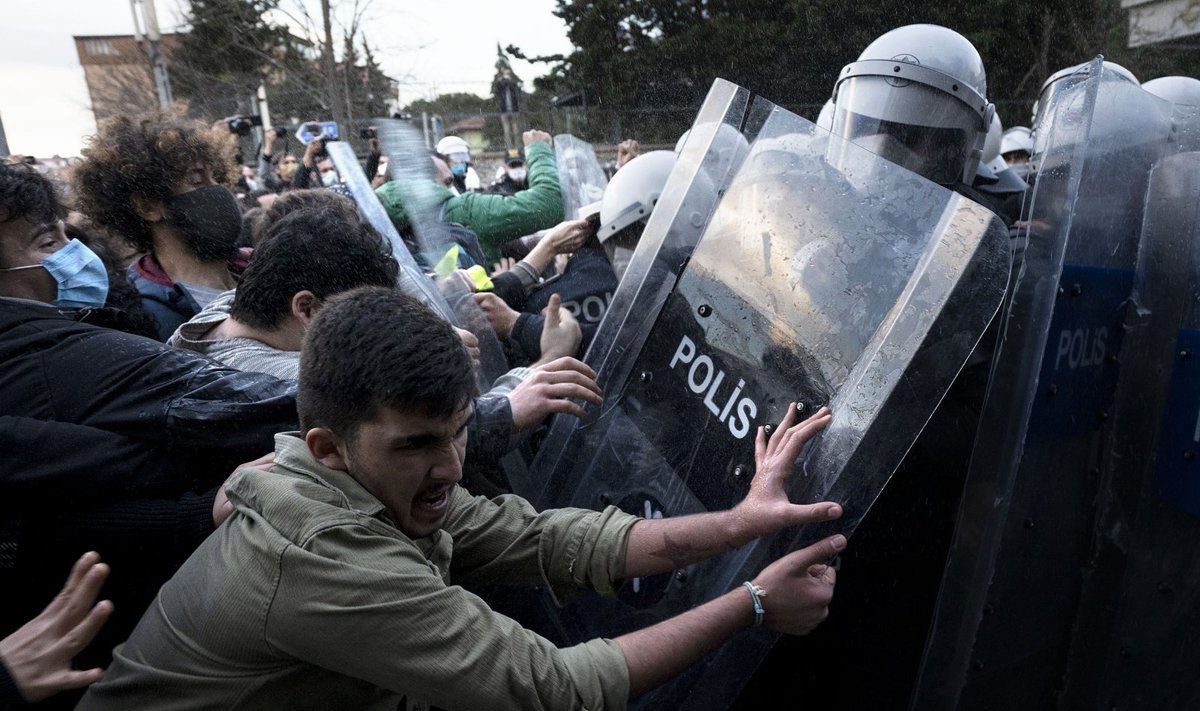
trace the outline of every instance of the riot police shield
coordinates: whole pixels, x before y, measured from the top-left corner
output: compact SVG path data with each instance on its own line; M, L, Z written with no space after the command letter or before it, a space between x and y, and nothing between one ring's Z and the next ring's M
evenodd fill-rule
M846 514L833 528L849 533L871 504L970 354L1000 304L1009 274L1009 245L1002 223L986 209L858 148L828 136L807 121L760 98L750 102L740 126L751 140L739 167L716 190L702 168L701 121L694 129L675 172L659 204L674 207L664 225L656 209L647 228L658 227L653 256L639 246L637 257L664 268L644 270L639 292L609 346L620 350L597 358L607 373L604 407L591 412L572 433L540 503L598 508L610 504L651 518L726 509L742 498L754 473L754 429L779 421L790 402L808 411L829 403L834 419L798 465L789 490L794 501L837 500ZM631 581L616 600L590 597L559 613L560 633L566 641L614 635L664 619L728 591L783 553L831 532L815 526L753 543L726 555L655 578ZM770 635L740 637L690 669L684 676L638 701L641 708L725 708L775 641ZM695 219L704 204L716 204L708 219ZM689 203L699 185L706 201Z
M449 322L474 334L478 343L480 390L488 397L500 397L504 394L486 394L499 377L507 370L507 360L493 329L472 297L472 290L462 282L455 257L462 246L455 241L438 218L439 211L430 160L419 136L412 127L394 119L381 119L376 122L381 148L388 157L392 176L400 184L410 236L407 240L400 235L358 163L352 148L344 142L330 142L326 148L344 184L355 200L362 216L391 243L393 253L401 267L398 282L398 288L424 302ZM529 490L526 461L516 452L511 452L502 459L503 481L494 483L497 488ZM438 272L438 263L451 265ZM422 257L421 264L414 255Z
M374 192L351 146L344 142L328 142L326 150L338 173L342 183L355 201L360 213L391 245L392 252L400 267L398 286L406 293L420 300L437 311L446 319L455 322L452 310L413 257L409 247L396 230Z
M1037 167L1021 240L1025 252L1004 322L958 516L958 521L913 702L917 709L1052 707L1060 687L1091 534L1102 442L1118 374L1125 307L1132 285L1146 183L1151 166L1167 148L1171 132L1170 107L1125 78L1105 70L1098 57L1082 79L1054 94L1039 129Z
M488 266L480 261L483 255L473 234L453 232L440 218L444 198L435 181L433 167L421 134L407 122L385 118L376 122L381 149L388 157L392 177L408 223L407 235L409 243L415 246L416 258L453 312L452 323L473 333L479 342L481 374L486 387L507 370L507 360L493 329L473 298L475 287L462 267L479 266L485 278ZM386 210L379 210L387 219Z
M1115 399L1112 439L1103 463L1096 535L1084 581L1064 686L1063 703L1066 708L1185 708L1200 700L1200 683L1193 671L1200 663L1200 648L1193 635L1200 626L1200 608L1195 605L1194 586L1200 572L1200 478L1195 457L1200 449L1200 374L1196 360L1200 353L1200 168L1200 153L1191 152L1164 158L1153 170L1149 187L1128 332L1120 356L1122 368Z
M553 140L560 187L562 193L565 217L569 220L578 219L580 208L600 201L608 181L591 144L569 134L558 134Z
M696 117L693 129L696 136L681 153L638 242L637 248L615 292L584 359L597 372L597 383L607 393L610 381L624 380L633 361L620 361L618 355L639 351L655 319L646 317L657 315L700 236L715 206L717 194L713 186L726 182L738 164L724 163L725 172L714 177L706 166L715 163L707 156L723 149L724 141L717 138L722 126L734 127L738 131L747 130L750 92L726 80L716 79ZM518 492L536 503L546 504L557 499L559 463L567 456L578 423L571 418L558 417L554 419L532 466L533 489Z

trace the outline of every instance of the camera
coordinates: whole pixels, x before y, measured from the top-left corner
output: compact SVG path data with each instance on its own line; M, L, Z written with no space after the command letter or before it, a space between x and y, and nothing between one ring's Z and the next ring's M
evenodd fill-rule
M323 123L312 121L301 124L301 132L306 133L312 137L311 141L317 141L326 142L339 140L339 132L336 124L329 122Z
M250 116L231 116L224 119L231 133L240 136L245 136L250 134L254 127L258 126L262 126L262 118L258 115Z
M372 126L360 129L359 135L361 139L374 139L378 138L377 131L376 127Z

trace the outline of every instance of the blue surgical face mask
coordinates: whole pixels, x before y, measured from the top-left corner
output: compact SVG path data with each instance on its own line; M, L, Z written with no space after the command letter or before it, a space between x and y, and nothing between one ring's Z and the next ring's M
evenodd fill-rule
M321 174L322 184L326 187L330 187L338 183L338 173L332 169Z
M43 268L51 274L57 285L57 295L53 303L58 306L74 308L99 308L104 306L109 288L108 274L100 258L82 242L72 238L65 246L50 255L39 264L9 268L0 271L13 271L36 268Z
M452 174L456 177L465 177L467 170L467 163L454 163L449 166Z

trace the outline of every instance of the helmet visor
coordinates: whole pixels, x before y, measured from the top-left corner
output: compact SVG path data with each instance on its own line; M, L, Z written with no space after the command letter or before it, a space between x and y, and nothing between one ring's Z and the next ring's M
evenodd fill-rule
M958 98L931 86L909 81L897 81L884 77L867 75L852 77L839 84L832 132L939 184L950 185L964 180L964 176L974 173L987 128L983 117Z
M962 180L965 164L973 158L977 134L958 128L940 128L891 122L838 109L834 126L849 141L875 154L939 184L950 185Z

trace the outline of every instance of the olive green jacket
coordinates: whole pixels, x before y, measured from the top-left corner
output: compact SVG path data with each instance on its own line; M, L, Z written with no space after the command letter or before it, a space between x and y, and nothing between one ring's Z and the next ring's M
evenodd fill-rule
M556 510L539 513L515 495L488 500L456 487L443 529L426 538L413 540L396 528L381 503L347 473L326 468L312 459L303 440L295 434L278 434L275 465L271 471L243 470L228 487L237 512L210 536L163 588L126 644L118 648L101 682L90 688L79 709L396 709L406 696L408 707L430 705L445 709L623 709L627 702L629 684L624 655L612 640L595 640L562 650L498 613L458 583L545 584L561 601L583 587L611 593L623 570L628 531L636 519L619 511Z

